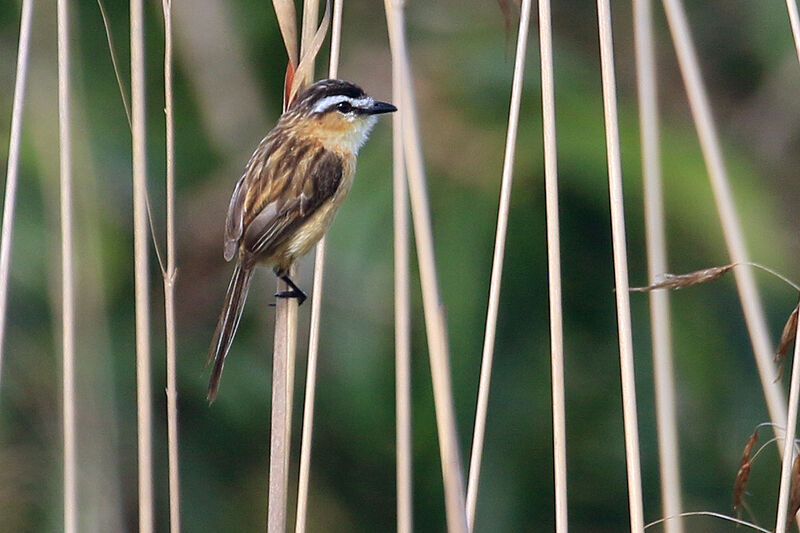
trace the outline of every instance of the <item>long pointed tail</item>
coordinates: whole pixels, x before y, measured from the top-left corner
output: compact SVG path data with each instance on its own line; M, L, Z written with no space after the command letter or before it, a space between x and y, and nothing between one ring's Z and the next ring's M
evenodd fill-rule
M214 401L218 391L225 358L230 348L240 320L246 299L253 271L252 267L246 268L242 267L241 263L237 263L228 288L220 317L212 339L206 364L207 366L214 359L214 364L209 383L207 395L207 399L210 403Z

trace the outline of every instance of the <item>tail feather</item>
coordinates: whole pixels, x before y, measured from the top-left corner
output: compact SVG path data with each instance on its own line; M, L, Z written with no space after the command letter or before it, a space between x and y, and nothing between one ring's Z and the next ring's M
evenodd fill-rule
M253 268L243 268L241 263L237 263L228 288L222 310L209 350L206 365L213 359L214 363L208 387L207 400L211 403L216 398L226 355L230 348L241 318L252 276Z

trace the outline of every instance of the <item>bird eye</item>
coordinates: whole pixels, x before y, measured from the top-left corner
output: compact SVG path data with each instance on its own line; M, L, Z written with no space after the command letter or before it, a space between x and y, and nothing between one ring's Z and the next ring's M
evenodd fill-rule
M344 114L349 112L352 110L352 106L349 102L345 102L347 101L339 103L336 107L336 109L340 112Z

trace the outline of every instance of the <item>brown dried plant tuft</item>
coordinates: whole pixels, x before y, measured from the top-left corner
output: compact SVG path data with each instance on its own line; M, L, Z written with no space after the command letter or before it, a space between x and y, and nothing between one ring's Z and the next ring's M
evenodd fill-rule
M674 290L714 281L733 269L736 264L728 264L728 265L713 267L684 274L677 275L671 274L664 274L664 280L651 285L642 287L635 287L628 289L632 292L648 292L659 289L670 289Z
M784 326L777 349L775 353L775 360L778 364L778 374L775 381L780 381L783 375L787 353L794 343L797 334L798 322L798 313L800 310L800 303L791 312Z
M734 484L733 497L733 508L738 514L744 506L743 498L747 482L751 471L752 459L751 455L754 447L758 440L758 428L756 428L745 444L740 462L740 466L737 473Z

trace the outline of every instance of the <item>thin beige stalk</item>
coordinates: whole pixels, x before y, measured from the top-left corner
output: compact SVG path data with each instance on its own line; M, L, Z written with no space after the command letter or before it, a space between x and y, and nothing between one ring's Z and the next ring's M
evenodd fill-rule
M667 271L667 252L661 174L661 160L659 144L659 120L651 0L633 0L634 30L641 137L646 239L649 278L652 284ZM664 525L666 533L683 533L683 528L678 438L668 291L653 291L650 295L650 318L652 334L653 366L660 472L662 515L676 518L668 521Z
M146 146L145 142L146 120L145 112L144 17L142 0L132 0L130 6L132 119L133 192L135 287L137 399L138 438L139 533L149 533L153 531L152 431L152 405L150 376L149 284L147 239L148 231L146 204Z
M794 42L798 59L800 62L800 16L797 5L796 0L786 0L786 3Z
M294 354L296 350L297 316L297 301L293 298L277 298L276 309L273 363L272 372L272 396L268 510L267 532L272 533L284 533L286 529L288 482L288 472L290 448L291 410L291 396L293 377ZM285 291L290 288L279 279L277 291ZM294 277L297 271L296 267L291 267L290 276Z
M393 118L393 208L394 230L394 298L395 327L396 411L396 439L397 533L413 533L413 510L412 477L413 472L411 410L411 314L410 291L410 263L407 177L405 169L401 118L397 114ZM402 65L397 61L392 61L392 69L393 101L399 102L402 94Z
M7 311L11 252L13 241L13 230L19 169L19 158L21 146L21 131L28 63L28 56L30 40L33 5L33 0L23 0L21 18L11 124L2 225L2 235L0 239L0 384L2 380L2 368Z
M730 260L734 263L745 263L749 261L722 154L707 95L703 83L686 16L680 0L662 0L672 36L692 113L709 176ZM735 269L734 273L745 320L750 337L771 422L781 425L786 419L786 404L779 384L775 382L776 370L765 318L751 269Z
M166 129L166 229L167 264L166 271L162 271L165 296L165 310L167 381L166 394L167 399L168 431L170 529L171 533L180 533L180 499L177 394L175 301L175 283L177 274L175 240L175 189L173 83L172 57L173 53L172 38L171 0L162 0L165 36L164 67Z
M63 384L64 508L64 532L73 533L78 532L77 475L77 449L74 366L75 352L74 279L72 234L73 230L70 119L69 48L69 13L67 7L67 0L58 0L57 7L58 29L58 70L60 189L61 242L62 260L62 318Z
M310 320L306 383L301 444L301 450L295 532L301 533L305 531L307 515L311 452L316 382L316 373L318 357L324 273L325 249L325 238L324 235L316 247L311 314ZM334 46L339 47L341 28L342 0L334 0L334 7L329 74L329 78L336 78L338 70L338 50ZM313 39L313 27L307 32L305 26L306 22L305 13L309 8L318 13L318 2L312 1L304 7L304 20L303 39ZM313 19L316 23L316 13ZM313 77L313 66L311 71Z
M415 109L416 108L410 67L405 40L402 2L385 0L385 6L393 61L400 63L402 93L398 106L402 122L404 155L406 160L410 198L422 289L424 314L425 318L442 468L448 531L452 533L467 531L463 476L461 467L450 377L446 319L438 288L432 230L425 180L423 157Z
M800 401L800 336L796 336L794 347L788 411L783 442L783 453L778 504L775 533L786 533L788 520L790 490L792 481L792 465L794 458L793 447L796 431L798 408Z
M545 178L547 230L548 283L550 318L553 433L555 503L556 533L566 533L568 529L567 474L564 370L562 303L560 252L560 227L559 223L556 128L551 17L550 0L539 0L540 59L541 65Z
M467 508L467 522L469 530L473 532L485 432L491 377L505 248L513 178L513 171L523 83L531 5L531 0L523 0L520 17L505 149L501 182L501 188L489 293L477 404L476 410L470 462L466 504Z
M629 504L631 532L641 532L644 528L638 429L630 307L622 179L618 125L611 16L609 0L597 0L606 139L608 163L613 249L620 358Z

